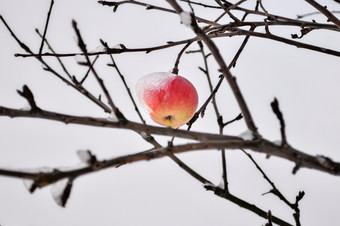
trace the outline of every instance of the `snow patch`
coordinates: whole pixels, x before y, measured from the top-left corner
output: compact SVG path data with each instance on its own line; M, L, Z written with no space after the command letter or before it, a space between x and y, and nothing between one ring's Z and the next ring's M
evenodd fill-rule
M85 163L81 162L79 164L71 166L65 166L56 168L56 170L63 172L76 170L81 169L88 166L88 164L83 164Z
M34 173L50 173L54 170L52 168L48 167L39 167L41 168L29 169L15 169L21 172ZM30 192L31 192L31 189L34 183L35 182L31 179L23 179L23 183L25 188Z
M31 192L32 185L34 184L34 181L30 179L24 179L23 182L24 186L27 190Z
M254 139L253 132L250 130L248 130L244 132L239 135L239 137L240 137L244 140L252 140Z
M31 111L32 109L29 103L26 104L26 105L21 108L20 109L20 110L27 111Z
M113 110L107 119L108 121L115 122L119 122L119 121L115 113L114 114Z
M81 150L77 151L77 154L81 161L82 162L86 164L88 164L91 159L92 155L91 157L91 152L88 150Z
M144 76L139 79L136 85L136 93L139 101L146 112L149 113L151 112L151 109L145 104L144 99L148 99L148 93L150 93L146 91L151 91L156 89L160 89L166 85L168 83L172 83L170 82L171 80L169 79L174 79L176 75L172 73L168 72L156 72Z
M80 54L76 54L74 57L74 58L78 64L84 64L82 65L87 64L87 61L85 56Z
M143 132L141 132L141 135L143 139L148 139L149 137L147 133Z
M192 22L192 18L190 13L185 11L184 11L179 14L181 21L181 23L188 27L191 27Z
M326 161L325 157L321 156L322 155L317 155L316 157L317 161L321 164L324 164Z
M118 49L122 50L126 48L125 47L123 44L119 44L115 46L114 45L113 49Z
M107 52L107 47L103 46L98 46L95 50L91 51L88 52L90 53L105 52Z
M64 206L63 199L63 195L66 188L69 183L69 179L65 178L53 184L51 188L51 193L53 198L59 206Z
M223 177L222 176L220 183L216 186L222 189L225 189L225 185Z
M75 35L74 34L73 39L78 46L79 40L79 39L77 35Z
M282 141L281 140L277 140L272 142L277 146L282 146Z

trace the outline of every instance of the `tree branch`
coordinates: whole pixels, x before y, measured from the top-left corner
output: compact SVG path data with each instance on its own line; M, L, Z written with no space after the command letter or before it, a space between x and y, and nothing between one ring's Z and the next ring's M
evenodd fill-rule
M174 136L184 138L196 140L240 140L240 138L234 136L220 135L205 133L195 132L177 129L173 129L168 127L161 127L146 125L130 121L116 122L109 121L109 120L104 118L82 117L56 113L43 110L36 112L20 110L13 109L0 106L0 116L19 117L39 118L44 119L52 120L62 122L66 124L74 124L92 126L99 127L114 128L118 128L131 130L137 132L142 132L160 135L170 136Z
M151 9L160 10L165 12L174 13L175 15L176 11L174 10L173 10L157 6L150 4L145 3L137 1L133 0L135 1L122 1L118 2L112 1L113 2L103 1L98 1L98 3L103 5L104 6L109 6L114 7L114 11L115 13L117 9L120 5L127 4L132 4L146 7L147 10L153 10ZM203 18L197 17L195 18L200 22L201 22L212 25L219 25L218 23L207 20Z
M43 53L42 52L42 51L44 44L47 31L48 26L51 13L54 2L54 0L51 0L50 6L47 16L45 27L44 32L42 38L41 44L39 50L39 54Z
M313 0L304 0L307 2L323 14L339 28L340 28L340 20L336 17L335 17L333 13L332 13L327 9L328 8L321 5L317 2Z
M279 107L279 103L277 99L275 97L274 100L271 104L272 109L275 114L277 117L280 123L281 139L281 145L287 145L287 142L285 128L285 122L282 114Z
M191 27L198 37L200 37L210 50L219 66L221 71L227 80L232 90L241 110L244 116L244 118L248 128L257 136L257 128L255 125L250 112L246 104L242 94L236 82L236 80L231 73L224 61L217 47L214 43L197 24L195 20L193 14L192 16L191 23ZM178 14L180 14L184 11L182 9L175 0L167 0L168 3L175 9Z
M72 116L50 112L43 110L36 112L19 110L2 107L0 105L0 116L21 117L39 118L46 119L68 123L101 127L128 129L137 132L142 132L161 135L172 136L196 140L203 141L211 141L206 143L202 142L201 143L189 144L185 148L180 147L178 151L179 152L190 150L207 149L235 149L239 148L250 149L257 152L279 157L292 161L300 168L304 167L317 170L335 175L340 175L340 163L334 161L327 157L319 155L315 156L312 156L299 151L291 146L283 147L277 145L265 139L259 139L252 141L243 140L239 137L213 134L188 131L169 128L150 126L145 125L129 121L121 122L111 122L106 119L87 117Z
M243 200L242 200L235 196L218 187L207 185L206 184L205 188L214 192L216 195L229 200L241 207L246 209L250 210L259 216L263 218L267 219L267 212L264 211L253 204L251 204ZM292 225L285 221L281 220L281 219L274 216L272 216L272 221L277 224L281 226L292 226Z
M115 105L103 81L99 76L94 68L92 63L91 63L88 54L87 56L87 51L86 46L80 34L80 32L78 28L77 27L77 23L73 19L72 24L78 38L78 45L84 54L85 57L88 65L95 77L103 91L115 115L119 120L123 121L127 120L126 119L122 113L120 111Z

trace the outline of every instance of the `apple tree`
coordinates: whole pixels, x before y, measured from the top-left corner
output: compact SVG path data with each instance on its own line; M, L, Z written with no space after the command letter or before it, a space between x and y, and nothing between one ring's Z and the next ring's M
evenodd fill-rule
M245 223L241 216L246 212L257 218L252 225L309 225L316 222L314 213L323 215L319 222L336 222L337 194L317 188L335 190L340 172L339 154L333 151L337 146L340 106L338 49L340 21L337 16L340 1L267 1L263 0L215 1L176 0L156 1L143 0L83 2L62 2L50 0L49 5L45 2L37 4L43 13L37 29L26 25L31 20L16 22L20 14L6 14L10 3L2 1L4 8L0 10L1 38L5 36L11 50L4 53L6 60L13 63L3 64L1 74L0 125L8 131L0 134L3 141L0 173L3 184L10 177L24 180L25 185L32 194L39 188L51 187L53 197L59 206L67 207L79 199L73 198L81 189L81 179L108 169L116 174L122 173L132 187L138 188L134 182L134 172L121 172L144 162L143 167L135 171L143 172L143 168L155 162L169 160L161 166L153 167L152 172L168 169L174 181L163 190L172 200L177 195L170 192L177 186L181 189L194 181L192 187L233 205L228 208L238 210L239 215L221 219L222 223L235 225ZM40 131L38 123L45 124L54 137L51 146L65 143L73 148L72 157L60 157L60 161L50 162L33 151L36 147L45 148L43 139L27 137L25 155L19 154L7 159L6 149L20 144L14 144L26 138L22 131ZM12 83L10 74L27 64L43 67L31 69L40 75L32 75L28 70L24 78ZM321 194L325 203L334 202L326 214L317 201ZM52 157L64 156L61 150L53 150ZM35 31L34 39L28 39L27 29ZM170 180L165 172L157 180ZM316 206L313 212L306 207L309 202ZM155 186L160 182L154 180L144 186ZM147 221L133 221L134 225L144 225ZM68 4L80 8L75 13ZM55 129L56 124L62 122L62 128ZM100 183L111 180L107 175ZM26 30L16 29L22 23ZM17 128L15 137L10 128ZM25 108L15 104L27 103ZM321 183L313 185L317 177ZM165 224L162 220L153 225ZM41 136L48 136L41 130ZM72 131L66 137L65 131ZM156 194L150 193L150 200ZM27 121L34 123L24 126ZM116 182L119 187L123 180ZM135 212L128 216L138 216ZM8 53L15 50L14 56ZM103 153L98 149L106 149Z

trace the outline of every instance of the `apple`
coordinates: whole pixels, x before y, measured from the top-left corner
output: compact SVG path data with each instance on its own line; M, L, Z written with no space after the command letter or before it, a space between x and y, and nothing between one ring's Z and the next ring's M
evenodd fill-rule
M156 72L147 75L140 78L136 85L136 90L138 98L143 108L150 116L153 121L161 125L177 128L188 122L194 115L198 105L198 95L194 86L185 78L169 72Z

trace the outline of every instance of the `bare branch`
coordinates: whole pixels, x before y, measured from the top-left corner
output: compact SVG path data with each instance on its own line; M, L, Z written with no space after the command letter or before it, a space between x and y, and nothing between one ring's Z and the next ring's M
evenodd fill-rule
M59 63L66 74L69 78L71 81L73 77L70 73L69 73L64 64L60 58L61 57L56 57ZM47 39L45 37L44 40L46 44L52 53L56 54L56 53L52 47L49 43ZM37 28L36 30L35 30L40 37L43 38L43 37Z
M255 205L245 201L229 193L218 187L207 185L206 184L205 188L214 192L215 194L216 195L231 201L241 207L249 210L253 212L259 216L263 218L267 219L267 212L266 212L259 208ZM272 216L272 221L277 224L281 226L292 226L292 225L285 221L281 220L281 219L274 216Z
M33 93L31 91L28 87L29 86L25 85L23 87L23 91L17 90L18 94L25 98L28 102L31 108L31 111L39 111L40 109L36 104Z
M181 50L178 55L176 61L174 65L174 67L172 71L172 73L177 74L179 73L178 65L179 65L180 60L182 56L185 51L192 43L190 40Z
M86 89L79 84L78 83L75 85L66 79L57 72L50 67L40 56L34 56L37 60L43 64L45 70L50 72L53 74L62 81L69 86L75 89L79 92L86 96L88 98L93 102L99 106L106 112L110 112L110 108L103 103L86 90ZM4 24L12 36L20 46L22 48L33 56L33 52L22 42L20 40L14 33L7 23L4 18L0 15L0 19Z
M335 17L333 13L332 13L327 9L328 8L321 5L317 2L313 0L304 0L307 2L323 14L339 28L340 28L340 20L336 17Z
M285 122L282 114L279 107L279 103L277 99L275 97L274 100L271 104L272 109L275 114L277 117L280 123L281 129L280 127L281 135L281 141L282 141L281 145L287 145L286 135L285 130Z
M43 49L44 44L47 31L50 17L52 9L54 2L54 0L51 0L50 6L47 16L45 27L44 32L42 38L41 44L39 50L39 54L41 54Z
M296 212L293 215L297 225L300 225L300 211L298 205L298 203L302 198L304 194L304 192L299 192L299 194L296 198L296 202L294 203L289 202L285 197L270 179L249 153L248 154L245 150L241 149L241 151L249 157L249 158L260 172L266 181L270 184L272 188L268 193L271 193L275 195L281 200L288 206Z
M313 12L304 14L297 15L297 19L299 19L310 16L320 14L322 13L318 11L317 12ZM336 13L339 14L340 12L340 11L334 10L333 11L329 11L334 14Z
M86 54L89 56L102 55L114 54L129 53L138 52L142 52L149 53L153 51L165 49L180 45L186 44L189 42L193 42L197 40L199 40L199 38L195 37L195 38L178 41L174 42L175 41L169 41L166 43L168 44L151 47L139 48L126 48L128 47L122 48L109 48L108 47L106 51L90 52ZM83 53L64 53L66 54L58 53L49 53L35 54L31 52L30 54L15 54L16 57L40 57L44 56L61 57L73 57L77 55L83 55Z
M264 139L262 139L251 141L245 141L238 137L223 135L219 135L181 130L161 127L149 126L144 125L128 121L122 122L111 122L105 119L86 117L73 116L55 113L42 110L37 112L18 110L2 107L0 107L0 116L21 117L41 118L68 123L103 127L128 129L137 132L142 132L162 135L173 136L197 140L204 141L210 140L212 143L203 143L188 144L188 146L180 147L180 152L188 150L209 149L234 149L238 148L250 149L262 153L283 158L299 164L300 168L304 167L317 170L335 175L340 175L340 163L336 162L325 156L312 156L301 152L291 146L285 147L278 146L275 144Z
M153 10L151 9L160 10L166 12L172 13L176 13L176 11L174 10L169 9L157 6L150 4L145 3L137 1L133 0L135 1L122 1L118 2L98 1L98 3L103 5L104 6L109 6L114 7L114 13L120 5L127 4L132 4L146 7L147 10ZM195 18L200 22L201 22L212 25L219 25L218 23L214 22L198 17Z
M255 125L250 112L246 104L242 94L236 82L236 78L232 76L232 75L224 61L218 49L212 40L207 36L203 30L199 28L193 17L192 19L192 23L191 25L193 30L196 34L196 35L200 37L211 51L220 67L220 69L223 74L227 80L231 88L244 116L247 125L250 130L255 134L257 134L257 128ZM167 0L169 3L175 9L178 14L182 13L183 11L180 6L179 6L175 0Z
M114 113L118 119L123 121L126 120L124 116L115 105L108 91L105 86L103 81L99 76L95 70L92 63L91 63L88 54L87 56L87 51L86 46L80 34L80 32L78 28L77 29L77 24L73 19L72 24L78 38L78 45L84 54L88 63L88 65L92 72L96 78L104 93Z
M104 118L82 117L56 113L43 110L36 112L26 111L13 109L0 106L0 116L19 117L39 118L43 119L47 119L51 120L58 121L68 124L75 124L91 126L99 127L114 128L119 128L131 130L137 132L142 132L160 135L173 136L196 140L240 140L240 138L234 136L220 135L213 134L207 133L193 132L184 130L168 128L164 127L159 127L141 124L129 121L117 122L113 122L108 120Z

